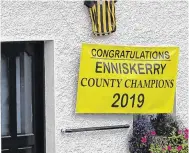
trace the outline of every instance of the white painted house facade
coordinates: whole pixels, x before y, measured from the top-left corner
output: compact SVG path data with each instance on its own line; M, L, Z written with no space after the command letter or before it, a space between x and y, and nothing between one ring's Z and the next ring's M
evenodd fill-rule
M116 3L116 10L117 28L116 32L106 36L98 37L93 35L91 29L91 23L88 10L82 1L44 0L27 0L23 1L15 0L11 1L7 0L1 0L1 43L16 42L20 41L25 42L38 41L42 42L44 49L44 111L45 115L44 120L45 153L128 153L128 138L132 130L133 115L107 114L79 115L75 114L77 85L81 48L82 42L91 43L113 44L122 45L162 46L178 46L180 49L178 75L176 93L176 116L186 127L188 120L188 86L189 82L188 71L188 16L188 1L129 1L121 0ZM67 134L60 131L63 129L102 126L121 125L123 124L129 124L131 128L125 129L87 132ZM4 90L1 86L1 92Z

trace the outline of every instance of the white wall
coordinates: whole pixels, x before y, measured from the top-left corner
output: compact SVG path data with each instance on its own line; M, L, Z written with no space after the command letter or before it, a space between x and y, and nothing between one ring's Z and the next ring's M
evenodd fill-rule
M116 5L117 23L117 31L109 36L101 37L96 37L91 34L91 25L88 12L82 1L72 2L59 0L55 1L8 1L2 0L2 12L1 16L2 22L1 29L3 41L22 40L54 40L54 66L55 122L55 130L47 131L55 135L56 153L127 153L128 134L132 130L119 130L92 132L88 132L73 134L61 134L60 129L94 126L108 125L125 124L127 123L132 124L132 115L78 115L74 114L75 108L79 60L82 42L130 45L176 45L180 47L180 60L179 64L176 101L177 99L177 117L183 121L186 125L188 119L187 108L188 104L187 97L187 89L189 80L187 71L188 65L188 37L188 16L187 2L155 1L151 2L147 1L118 1ZM52 143L47 143L48 147L51 147ZM46 150L49 153L55 152ZM49 75L54 74L49 72Z

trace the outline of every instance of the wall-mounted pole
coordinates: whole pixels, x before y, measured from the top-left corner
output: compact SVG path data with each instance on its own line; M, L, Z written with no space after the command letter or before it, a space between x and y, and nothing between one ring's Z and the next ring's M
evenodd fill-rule
M131 126L127 124L126 125L122 125L108 126L94 127L83 128L71 129L67 129L65 130L61 129L61 132L68 133L79 132L90 131L105 130L119 129L128 128Z

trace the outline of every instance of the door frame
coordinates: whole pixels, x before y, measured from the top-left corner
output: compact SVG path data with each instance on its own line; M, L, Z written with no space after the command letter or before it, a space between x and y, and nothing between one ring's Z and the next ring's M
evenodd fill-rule
M34 72L36 73L32 73L32 78L34 79L32 82L32 88L33 86L32 93L32 97L34 97L32 104L33 103L34 105L35 101L39 101L42 103L39 103L38 107L35 107L35 111L33 111L35 117L35 121L33 116L33 126L34 128L34 123L35 125L36 121L40 128L37 129L33 128L33 131L35 134L35 144L36 148L40 148L40 152L45 153L45 94L44 89L45 85L44 68L44 41L15 41L8 41L6 42L1 42L1 46L3 44L7 44L7 46L10 42L13 48L14 44L15 46L20 47L20 46L25 48L28 44L34 46L35 55L35 58L33 58L32 71L32 72L36 71ZM42 120L36 120L38 115L40 115ZM11 107L15 107L16 105L17 104L12 105L11 103L10 106ZM8 80L12 82L12 79ZM16 71L14 68L13 71ZM0 58L1 60L1 56L0 54ZM13 97L14 98L15 98L14 94ZM18 138L20 137L15 136ZM1 67L1 63L0 65ZM37 88L36 86L37 84Z
M22 39L10 37L5 39L2 39L0 44L0 46L2 42L13 42L24 41L22 42L29 41L43 41L44 43L44 68L45 84L44 83L45 90L44 94L45 96L44 105L45 111L45 130L44 128L45 134L45 146L44 144L45 149L45 153L56 153L56 130L57 132L55 125L56 120L55 109L56 105L55 104L55 68L54 64L55 50L55 43L54 38L51 39L41 36L37 37L32 37L28 39ZM0 73L1 71L1 49L0 51ZM1 123L1 112L0 114L0 125ZM0 149L1 147L1 138L0 140ZM0 127L0 135L1 133L1 125ZM0 85L0 91L1 89L1 83ZM0 97L1 99L1 95L0 93ZM0 101L0 105L1 107L1 103ZM1 79L1 74L0 77Z

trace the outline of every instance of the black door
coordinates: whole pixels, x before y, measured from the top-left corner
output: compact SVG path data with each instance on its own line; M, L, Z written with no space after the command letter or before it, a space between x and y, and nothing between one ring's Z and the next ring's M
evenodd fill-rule
M44 153L44 101L44 92L43 63L44 42L9 42L7 43L1 43L1 127L2 149L2 153Z

